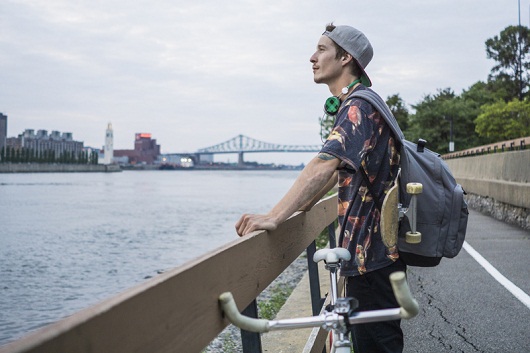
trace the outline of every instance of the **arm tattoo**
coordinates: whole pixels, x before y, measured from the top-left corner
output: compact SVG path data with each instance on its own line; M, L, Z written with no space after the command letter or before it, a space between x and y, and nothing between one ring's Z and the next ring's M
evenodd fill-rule
M336 159L337 157L334 156L328 153L319 153L317 156L319 159L327 161L328 160Z

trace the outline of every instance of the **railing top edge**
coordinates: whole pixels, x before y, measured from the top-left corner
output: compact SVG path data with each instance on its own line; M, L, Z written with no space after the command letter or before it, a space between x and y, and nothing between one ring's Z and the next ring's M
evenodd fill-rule
M479 154L482 154L508 152L512 152L514 147L517 151L522 146L530 145L530 136L505 141L503 141L487 145L474 147L469 149L458 151L442 155L441 157L444 159L451 159L472 156Z

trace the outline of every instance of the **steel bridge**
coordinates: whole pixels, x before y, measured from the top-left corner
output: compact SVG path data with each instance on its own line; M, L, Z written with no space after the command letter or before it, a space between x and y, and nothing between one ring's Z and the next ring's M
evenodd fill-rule
M193 159L195 163L200 162L200 156L203 155L226 154L238 154L238 163L241 167L244 163L243 157L244 153L256 153L279 152L317 152L321 150L322 145L293 145L275 144L262 141L241 134L229 140L208 147L199 149L194 153L174 153L171 155L186 155Z

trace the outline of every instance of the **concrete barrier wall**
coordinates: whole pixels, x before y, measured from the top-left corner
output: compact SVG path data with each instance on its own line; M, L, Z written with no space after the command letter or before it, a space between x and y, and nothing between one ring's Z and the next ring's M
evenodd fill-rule
M454 175L457 180L467 192L486 197L492 198L498 201L521 208L530 209L530 150L523 150L470 157L446 160Z

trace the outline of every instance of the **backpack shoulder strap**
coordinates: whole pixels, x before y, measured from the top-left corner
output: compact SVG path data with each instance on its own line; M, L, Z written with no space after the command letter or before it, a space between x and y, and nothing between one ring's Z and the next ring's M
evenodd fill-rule
M404 135L395 118L387 105L377 93L369 88L353 92L348 98L360 98L372 104L375 108L383 117L398 140L402 143L405 139ZM369 180L363 168L360 168L361 175L376 205L381 212L382 208L382 202L373 191L373 186Z
M375 108L382 116L385 120L398 140L402 141L405 139L404 135L395 118L387 105L381 97L374 91L369 88L364 89L366 90L361 90L353 92L349 97L354 97L363 99L367 101L372 104Z

